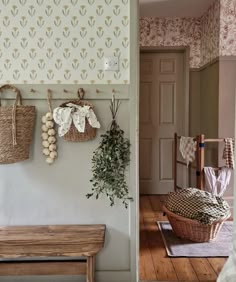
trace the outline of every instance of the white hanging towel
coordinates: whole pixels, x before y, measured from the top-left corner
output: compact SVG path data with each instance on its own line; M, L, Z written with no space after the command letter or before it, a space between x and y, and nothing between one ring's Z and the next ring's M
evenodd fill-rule
M189 163L190 162L194 161L195 157L196 146L197 142L193 140L195 139L191 137L185 137L181 136L180 141L180 145L179 149L184 160L185 159L188 167Z
M205 190L211 193L216 196L223 196L224 193L228 186L230 182L232 171L232 169L228 168L225 167L220 170L219 173L218 177L216 177L215 170L211 167L204 167L205 179Z

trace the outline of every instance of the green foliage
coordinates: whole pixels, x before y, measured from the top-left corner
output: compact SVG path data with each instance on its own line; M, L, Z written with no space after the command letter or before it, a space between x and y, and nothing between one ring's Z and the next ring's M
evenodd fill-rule
M115 119L116 114L120 104L118 100L117 102L112 101L110 109L111 109L113 120L110 128L105 134L101 135L102 139L100 145L95 151L92 160L92 168L93 176L90 181L93 185L92 192L86 195L88 199L94 195L98 200L100 194L105 194L110 201L110 205L113 206L116 198L121 200L127 209L129 200L133 200L129 195L128 186L126 182L126 177L125 173L130 161L130 143L128 139L124 137L124 131L120 129Z

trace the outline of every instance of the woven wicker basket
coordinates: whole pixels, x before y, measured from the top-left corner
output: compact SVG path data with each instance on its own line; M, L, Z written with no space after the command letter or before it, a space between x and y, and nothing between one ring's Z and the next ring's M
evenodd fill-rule
M173 232L179 237L197 242L208 242L213 240L216 239L223 224L225 220L226 220L231 216L229 215L214 222L213 224L209 225L202 224L195 220L192 220L175 214L170 211L164 206L163 207L163 211L165 212L172 227Z
M0 102L0 164L6 164L13 163L23 161L29 158L30 145L32 141L33 130L34 126L35 116L35 106L23 106L20 91L15 87L7 84L0 87L0 93L5 90L9 90L13 91L16 95L15 102L13 106L1 106L1 99Z
M82 142L91 140L95 138L96 136L96 128L93 128L86 119L85 130L86 131L82 133L77 130L73 123L72 121L72 123L69 131L63 136L64 140L74 142ZM94 109L93 105L90 103L84 100L82 100L84 96L84 90L81 88L79 88L78 91L78 95L79 99L70 101L68 101L60 105L60 107L67 107L65 106L69 103L77 104L75 105L85 106L85 105L89 106L93 109Z

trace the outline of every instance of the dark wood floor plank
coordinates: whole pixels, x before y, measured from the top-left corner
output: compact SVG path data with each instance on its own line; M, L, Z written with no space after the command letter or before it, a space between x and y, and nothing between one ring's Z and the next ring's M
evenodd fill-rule
M145 226L142 222L140 225L140 258L139 263L140 275L140 279L145 280L153 281L157 280L157 279L154 266L152 257L151 252L148 245L146 232L145 227Z
M212 267L216 273L218 276L223 267L226 261L226 258L208 258L208 260Z
M152 256L155 269L158 282L159 281L176 281L178 280L172 263L170 258L167 257L163 242L161 236L160 232L158 229L155 218L144 218L144 224L147 230L148 230L146 234L147 234L148 244Z
M197 275L196 274L188 258L171 258L172 263L176 272L177 278L178 276L178 281L198 281Z
M217 277L216 273L215 272L208 261L207 258L191 258L189 259L195 272L197 276L199 281L216 281Z
M152 208L151 203L149 199L149 196L142 196L140 199L140 207L143 217L155 217L155 214Z

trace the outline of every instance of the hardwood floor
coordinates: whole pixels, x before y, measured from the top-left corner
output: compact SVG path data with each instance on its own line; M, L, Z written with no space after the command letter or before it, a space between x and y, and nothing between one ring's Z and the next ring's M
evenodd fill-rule
M159 220L167 220L162 211L162 205L166 198L166 196L161 195L157 196L140 196L140 260L139 265L140 281L180 281L184 282L191 281L216 281L218 274L221 270L226 260L225 258L169 258L166 253L165 249L156 221Z

